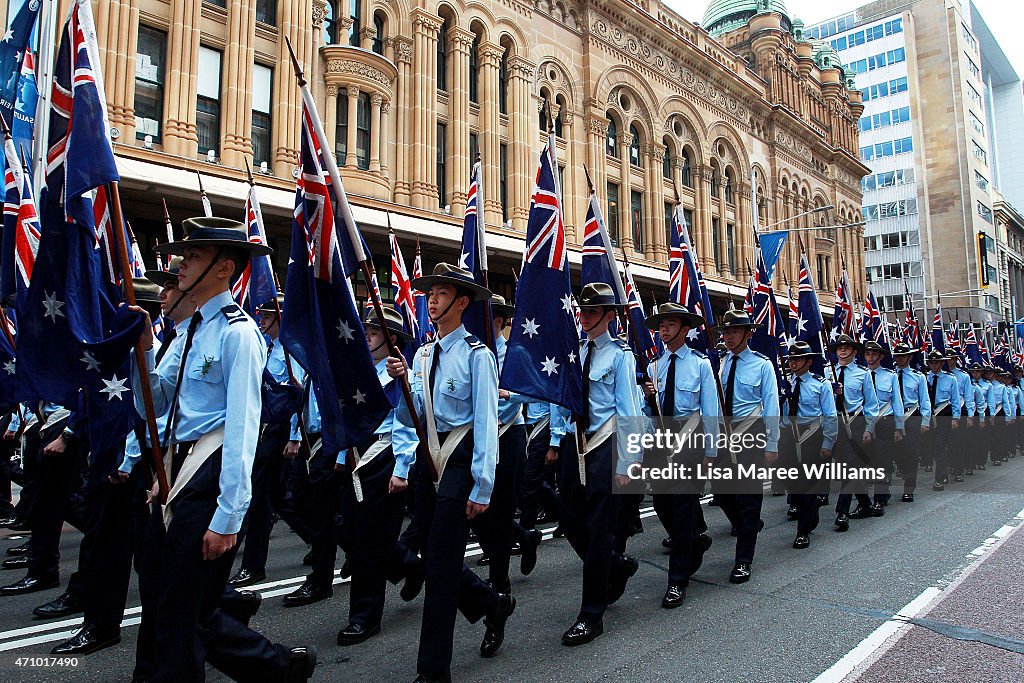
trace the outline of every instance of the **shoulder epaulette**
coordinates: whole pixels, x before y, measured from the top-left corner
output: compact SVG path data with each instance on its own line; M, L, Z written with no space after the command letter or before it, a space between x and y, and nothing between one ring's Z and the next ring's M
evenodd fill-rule
M826 381L824 376L820 375L812 374L811 376L816 380L820 382L824 382Z
M770 361L767 356L759 352L751 350L751 353L755 356L770 362Z
M232 302L221 309L221 311L225 316L230 324L243 323L248 319L248 316L236 303Z
M474 349L480 349L487 348L485 344L475 336L470 334L465 337L465 340L470 347Z
M630 349L629 345L625 342L619 339L615 339L614 341L615 341L619 348L626 351L630 351Z
M700 351L693 349L691 349L691 351L694 355L698 357L698 358L707 359L707 355L704 353Z

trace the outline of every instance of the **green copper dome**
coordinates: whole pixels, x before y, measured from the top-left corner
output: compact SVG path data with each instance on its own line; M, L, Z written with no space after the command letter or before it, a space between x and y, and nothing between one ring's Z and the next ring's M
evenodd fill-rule
M711 35L718 35L745 26L749 19L758 13L770 11L777 12L783 15L785 25L790 29L790 21L788 11L783 0L712 0L709 4L705 13L702 25Z

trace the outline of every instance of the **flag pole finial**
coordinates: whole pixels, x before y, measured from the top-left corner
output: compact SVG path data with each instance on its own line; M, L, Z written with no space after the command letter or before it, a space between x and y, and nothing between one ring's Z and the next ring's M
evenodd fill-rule
M249 162L247 156L242 159L244 159L247 175L247 182L249 183L250 187L254 187L255 183L254 184L254 179Z
M300 87L305 86L307 82L304 76L303 70L300 63L297 58L292 47L290 39L286 36L285 40L291 61L293 65L298 83Z

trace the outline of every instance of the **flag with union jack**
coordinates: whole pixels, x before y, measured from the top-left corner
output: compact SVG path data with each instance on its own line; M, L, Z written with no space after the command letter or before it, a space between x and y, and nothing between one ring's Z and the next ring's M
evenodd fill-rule
M618 270L618 265L615 260L610 237L595 190L591 187L584 229L584 238L582 247L581 284L605 283L615 292L617 302L626 304L626 296Z
M499 384L501 388L562 406L577 414L583 411L582 382L578 329L575 321L563 217L558 184L555 136L552 130L541 155L528 219L524 257L516 294L516 307Z
M426 343L433 340L435 333L434 325L429 316L426 293L414 289L413 294L415 305L415 315L417 336L416 343L418 347ZM422 277L423 273L421 251L419 238L417 237L412 279Z
M973 325L973 321L969 319L964 345L965 347L965 353L970 363L975 363L982 364L986 362L981 352L981 348Z
M472 169L465 213L462 246L460 255L459 266L472 273L477 284L487 287L486 234L483 228L482 175L482 165L478 158L474 164ZM469 332L488 345L494 351L493 327L489 301L471 302L463 315L463 324Z
M941 302L937 299L936 308L933 316L933 320L930 332L930 349L945 353L946 351L946 343L942 321Z
M818 354L812 366L812 372L819 374L824 373L824 351L822 343L822 333L824 326L819 301L810 271L809 264L805 252L801 248L798 290L798 314L796 326L796 340L805 342Z
M301 82L302 108L300 171L297 181L289 263L287 277L288 314L283 318L280 338L285 347L308 373L322 414L324 451L334 454L366 442L393 407L378 378L349 284L343 254L347 250L352 256L351 269L358 265L362 241L357 230L334 164L309 87Z
M714 326L714 317L707 288L702 275L698 258L691 240L683 206L677 201L673 215L673 228L671 238L670 263L670 285L669 300L674 303L679 303L705 318L705 324L699 330L692 329L687 340L687 345L691 348L707 355L717 377L720 359L717 352L710 340L709 330ZM674 271L672 264L673 258L677 263Z
M757 269L752 301L753 311L751 317L758 326L755 330L749 344L750 348L765 355L772 363L775 369L780 388L788 387L782 368L788 353L785 327L770 280L762 252L758 248L757 257Z
M856 337L854 315L854 307L851 289L848 282L847 273L844 267L835 294L835 306L833 315L831 336L833 340L841 334L846 334L852 337Z
M624 286L627 305L627 314L629 325L629 342L634 355L646 362L636 364L639 370L646 373L646 363L659 356L663 349L659 335L653 334L645 323L646 315L628 264L624 268Z
M2 257L0 261L0 299L8 303L15 297L21 305L27 292L35 263L41 234L40 222L33 195L30 175L23 165L10 135L5 135L4 150L7 161L5 172L5 189L3 215Z
M258 307L274 300L278 294L270 255L250 258L248 264L231 288L232 297L251 317L258 318ZM267 243L261 208L256 193L255 184L250 184L244 211L245 223L249 242L266 245Z
M410 280L403 256L394 231L389 229L389 240L391 252L391 281L393 289L394 305L395 310L402 316L405 331L413 338L406 346L404 356L411 361L419 347L419 334L416 313L416 305Z

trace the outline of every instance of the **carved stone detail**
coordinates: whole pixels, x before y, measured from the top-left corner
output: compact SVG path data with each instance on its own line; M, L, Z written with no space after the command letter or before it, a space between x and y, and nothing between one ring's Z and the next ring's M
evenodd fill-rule
M378 69L358 61L345 59L336 59L328 61L326 68L326 73L333 74L349 74L362 77L374 82L385 88L390 87L391 82L387 75Z

